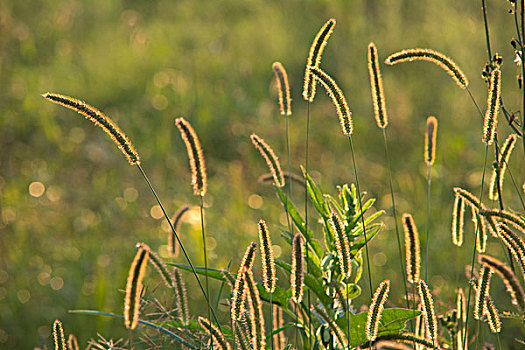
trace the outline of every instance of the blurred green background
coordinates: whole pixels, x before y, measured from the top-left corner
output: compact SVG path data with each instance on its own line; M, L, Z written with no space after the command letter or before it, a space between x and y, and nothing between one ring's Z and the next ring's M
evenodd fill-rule
M268 169L247 137L254 131L271 144L286 168L285 125L277 106L272 63L279 60L287 69L292 89L294 115L290 118L292 166L295 173L304 162L306 106L300 95L306 58L313 37L328 18L335 17L338 23L323 56L322 68L336 78L347 97L354 116L356 153L362 189L378 200L376 208L388 211L382 218L386 228L369 248L374 286L384 279L393 280L390 302L400 306L402 290L382 136L373 118L366 58L368 42L375 41L381 58L404 48L429 47L452 56L469 78L472 93L484 111L487 87L479 75L487 60L480 1L430 0L246 1L125 1L121 0L57 1L0 1L0 348L28 348L51 344L50 330L54 318L62 319L66 332L76 334L83 345L98 332L116 339L129 336L121 320L70 314L67 310L84 308L121 313L127 272L138 241L143 241L162 254L166 251L167 228L138 170L130 166L105 134L75 113L45 101L40 95L48 90L80 98L108 113L130 137L142 158L142 164L171 214L184 203L198 205L198 198L192 195L187 155L173 119L184 115L197 130L206 156L209 180L206 214L210 267L225 267L231 259L235 269L248 243L257 239L256 222L265 217L277 246L283 243L278 230L287 222L271 186L258 183L257 178ZM473 229L468 223L464 248L453 247L449 238L454 185L479 193L485 147L481 142L481 120L467 93L457 87L447 74L431 63L407 63L392 67L381 64L390 119L387 130L399 213L411 212L423 234L426 220L426 166L423 161L423 137L427 115L435 115L439 119L437 160L433 169L430 261L429 274L439 313L447 310L455 298L455 288L467 285L463 266L470 263ZM311 108L310 171L326 192L336 194L336 185L354 181L348 142L342 135L332 103L321 90ZM517 69L510 41L515 34L508 1L491 1L488 8L493 50L503 56L503 92L508 110L519 110L521 97L516 81ZM202 265L199 214L194 209L180 228L183 240L195 264ZM523 183L523 150L519 144L511 160L511 170L519 186ZM203 299L188 274L192 314L205 314ZM522 208L508 178L504 187L505 204L510 210ZM513 310L499 281L492 286L499 310ZM522 331L518 322L504 320L503 345ZM488 251L502 258L501 246L490 237ZM366 279L357 306L370 303ZM501 118L498 131L501 141L512 131ZM150 290L161 285L155 272L148 273ZM300 204L304 192L295 185L294 196ZM275 253L287 259L289 252L285 245ZM484 340L496 342L485 327ZM224 307L218 316L226 322L228 315ZM495 156L490 148L487 169ZM218 285L211 285L215 299ZM312 216L312 227L320 228Z

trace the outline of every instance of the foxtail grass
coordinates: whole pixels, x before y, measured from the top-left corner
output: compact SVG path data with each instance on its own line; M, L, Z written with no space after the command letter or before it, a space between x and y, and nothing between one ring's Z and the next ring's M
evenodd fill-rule
M286 116L292 116L291 101L290 88L288 78L286 71L283 66L280 62L276 62L271 65L276 77L277 87L279 99L280 111L281 115Z
M291 280L292 298L295 303L300 303L303 297L304 272L304 259L305 249L303 239L301 233L297 233L293 238L292 245L292 267Z
M175 267L173 270L173 278L175 286L174 290L175 292L175 303L177 312L177 316L184 325L188 324L189 320L189 311L187 295L186 286L179 269Z
M484 314L487 318L487 322L492 333L500 333L501 331L501 322L498 311L495 306L493 301L487 293L487 297L485 303L485 309Z
M497 118L500 106L501 90L501 72L499 68L495 68L491 73L490 77L489 86L489 91L487 101L487 107L484 118L483 130L483 134L482 141L488 145L490 145L493 143L496 131L497 123Z
M504 243L507 247L511 253L512 257L519 263L522 271L525 275L525 242L509 228L509 227L502 223L497 224L498 229L498 233L500 238Z
M383 85L382 78L379 66L378 53L375 45L372 41L368 47L368 67L370 79L372 98L374 109L374 114L377 124L379 128L385 128L388 124L388 118L385 101Z
M234 322L239 320L239 322L243 320L243 314L245 298L245 272L248 268L242 265L241 266L236 277L234 288L232 292L231 307L231 317Z
M261 138L255 134L252 134L250 137L254 145L259 151L265 160L273 176L275 185L278 187L283 187L285 183L283 175L278 158L275 154L271 147Z
M426 325L426 330L428 335L432 341L433 345L437 345L437 336L438 332L437 327L437 319L436 314L434 309L434 305L432 296L425 281L421 279L418 284L418 291L422 307L423 314L427 320Z
M465 338L466 326L465 328L467 309L465 303L465 296L462 288L458 288L456 296L456 307L458 323L458 331L454 336L454 340L456 344L456 348L455 349L459 350L463 350L463 339Z
M339 265L342 274L345 278L349 278L351 274L351 263L350 248L347 235L342 224L341 220L336 212L332 211L328 220L334 232L335 244L336 244L337 254Z
M53 334L55 346L55 350L66 350L66 342L63 329L62 323L60 320L56 319L53 324Z
M78 341L75 335L74 334L70 334L68 338L68 350L77 350L81 349L79 347Z
M155 252L151 250L149 250L149 260L148 260L158 272L159 274L162 278L165 284L168 288L174 288L174 283L171 275L167 268L166 264L165 264ZM145 244L142 243L138 243L137 246L141 246Z
M519 230L523 233L525 233L525 220L519 216L509 211L497 209L485 209L481 211L480 210L480 214L486 217L495 217L501 219L505 222L513 226Z
M336 110L341 125L342 131L344 135L351 135L353 131L353 126L352 115L349 109L347 101L342 91L337 84L334 79L318 67L310 67L309 69L313 77L322 84L328 94L332 100Z
M468 80L466 76L456 63L450 58L439 52L429 49L414 48L416 49L408 49L397 52L389 56L385 61L386 64L391 65L403 62L408 62L420 60L431 62L437 65L446 71L454 80L458 86L464 89L468 86Z
M304 80L303 91L302 95L305 100L309 102L313 102L316 90L316 82L311 76L310 67L319 67L324 49L330 36L332 33L336 23L336 19L331 18L324 24L315 37L310 48L309 54L307 59Z
M495 201L499 199L499 195L498 191L502 191L504 175L506 171L510 156L515 145L517 140L517 134L511 134L506 139L501 147L498 158L498 162L495 165L492 174L489 186L489 193L488 198Z
M213 340L213 343L217 344L219 350L230 350L231 348L229 343L225 340L224 336L220 330L208 319L199 315L198 319L198 323Z
M488 266L500 277L504 284L507 292L511 299L511 303L517 306L522 312L525 311L525 293L518 279L513 271L505 264L496 258L488 255L480 255L479 258L480 263Z
M245 269L244 272L244 277L246 285L246 293L249 299L251 328L252 338L252 346L254 350L265 350L266 340L265 333L264 316L262 310L262 304L257 287L252 274L251 270Z
M459 247L463 244L464 224L465 201L460 195L456 193L455 197L453 210L452 217L452 240L453 244Z
M183 205L176 211L172 218L173 225L176 231L179 231L181 221L183 216L192 208L188 205ZM180 248L176 241L175 233L171 230L168 237L168 252L169 256L178 257Z
M479 274L477 285L475 298L474 303L473 315L475 319L480 320L486 308L485 304L486 298L488 294L490 286L490 282L493 271L490 267L486 265L482 265Z
M476 230L476 249L478 253L484 253L486 249L487 239L487 230L485 222L479 213L479 211L472 207L472 221Z
M417 228L413 219L411 215L405 212L402 217L405 236L406 267L407 278L408 282L413 283L418 283L420 276L420 266L421 262L420 255L420 247L419 236Z
M315 305L314 308L317 313L323 321L327 323L330 330L335 336L340 347L344 349L348 347L348 342L347 338L336 322L327 313L325 309L318 305Z
M96 108L80 100L64 95L53 93L46 93L41 96L50 101L61 105L77 112L101 128L110 136L117 146L123 153L131 165L140 164L140 158L138 153L129 139L109 117Z
M258 230L260 242L261 258L262 264L263 280L263 284L265 288L268 293L273 293L275 289L276 281L276 275L275 264L273 254L273 250L270 235L267 227L265 221L261 219L258 224Z
M377 338L378 331L384 305L387 299L390 287L390 280L386 280L381 282L379 286L376 290L372 299L367 316L367 321L365 327L365 332L368 340L373 341Z
M149 256L150 252L150 248L146 245L142 243L137 244L138 250L132 262L128 275L125 293L124 308L124 319L126 328L133 330L138 324L140 304L140 299L143 287L143 281Z

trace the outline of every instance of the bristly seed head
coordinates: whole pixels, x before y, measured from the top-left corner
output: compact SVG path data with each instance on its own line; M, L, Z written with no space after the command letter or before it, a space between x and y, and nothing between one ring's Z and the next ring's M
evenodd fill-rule
M452 240L453 244L459 247L463 244L464 221L465 203L462 197L456 193L454 203L452 218Z
M383 308L388 296L390 285L390 281L385 279L379 286L376 290L372 299L369 310L367 316L367 320L365 328L366 336L370 341L374 341L377 336L380 322L382 315Z
M258 230L260 242L260 246L262 261L263 280L265 289L268 293L272 293L275 289L276 281L276 276L275 265L272 246L269 232L267 227L265 221L261 219L258 224Z
M379 128L385 128L388 124L388 119L385 101L383 85L382 78L379 66L378 53L375 45L372 41L368 47L368 65L371 87L372 97L374 109L374 113L377 124Z
M207 191L207 177L204 157L200 142L195 131L188 121L181 117L174 121L180 132L186 147L192 174L192 182L194 194L200 196L204 196Z
M262 309L262 304L256 284L254 280L253 275L251 271L246 269L244 272L244 276L246 288L246 293L249 297L250 313L250 319L252 326L252 345L254 350L265 350L266 341L265 332L264 317Z
M511 154L517 140L517 134L511 134L506 139L501 147L498 158L499 163L495 163L496 167L493 169L489 187L489 196L488 196L490 200L498 200L499 196L498 191L498 185L501 191L503 187L503 181L504 177Z
M414 48L416 49L406 49L391 55L385 60L385 64L392 65L403 62L409 62L417 60L422 60L434 63L449 73L449 74L460 88L464 89L468 86L468 82L467 78L463 72L452 59L439 52L429 49Z
M109 135L126 157L131 165L140 164L140 158L137 152L131 142L128 138L111 119L99 110L83 101L68 96L52 93L45 93L42 96L50 101L61 105L75 111L94 123L96 125L102 128Z
M279 98L279 102L281 115L288 116L292 115L291 104L291 99L290 88L286 71L283 66L280 62L275 62L272 66L274 72L276 77Z
M63 328L62 323L60 320L56 319L53 324L53 333L55 346L55 350L66 350L66 343Z
M503 241L510 251L512 255L519 263L523 273L525 274L525 243L517 234L512 231L509 227L502 223L498 223L497 226L499 238Z
M432 340L434 344L437 344L437 319L436 314L434 308L433 299L431 294L425 281L423 280L419 280L418 289L419 296L422 304L423 313L427 320L426 327L427 333Z
M126 328L133 330L137 326L139 317L140 299L143 287L143 281L149 256L150 249L146 244L138 243L138 250L132 262L129 272L126 287L126 291L124 307L124 319Z
M488 145L490 145L493 143L497 125L497 118L499 110L500 105L501 85L501 72L498 67L492 71L490 78L489 85L489 90L487 102L487 109L485 113L483 129L483 136L482 141Z
M337 251L337 255L340 268L342 275L346 278L350 277L351 273L351 263L350 248L347 235L344 228L340 218L335 211L332 211L328 220L332 229L334 233L335 242Z
M342 91L337 84L334 79L318 67L310 67L310 71L311 75L323 85L328 94L332 100L336 108L337 114L339 118L343 134L348 136L353 133L353 126L352 115L349 109L347 101Z
M304 294L302 289L304 281L304 249L305 249L301 233L297 233L293 238L292 243L292 263L291 280L292 298L295 303L300 303Z
M178 257L180 248L174 232L170 230L168 238L168 252L169 256ZM179 208L176 212L171 219L176 232L178 233L182 217L187 213L188 213L191 207L188 205L184 205Z
M175 289L174 287L176 304L177 315L183 325L187 325L189 320L189 311L187 295L185 283L183 279L179 269L175 267L173 270L173 279L175 283Z
M425 135L425 161L427 165L433 165L435 159L435 155L437 135L437 130L438 124L437 119L433 116L429 116L427 119L427 127Z
M407 274L407 278L408 282L413 283L417 283L420 278L420 247L419 236L418 231L412 216L408 213L404 213L402 218L405 237L406 263Z
M199 324L205 331L209 335L213 338L212 342L217 345L219 350L230 350L231 348L229 343L225 340L224 336L220 330L208 319L199 315L198 320Z
M259 151L264 158L273 176L275 185L278 187L283 187L285 184L283 173L281 169L280 164L278 158L275 154L270 146L261 138L255 134L252 134L250 137L254 145Z
M311 76L309 68L313 66L315 67L319 67L321 60L322 54L329 38L333 31L336 21L333 17L327 21L319 31L314 39L312 44L310 48L309 55L307 59L305 73L303 91L302 95L305 100L312 103L314 98L316 89L315 80Z
M473 314L474 318L479 320L485 311L486 307L485 302L489 292L490 282L493 271L489 266L484 264L481 267L479 274L475 297Z

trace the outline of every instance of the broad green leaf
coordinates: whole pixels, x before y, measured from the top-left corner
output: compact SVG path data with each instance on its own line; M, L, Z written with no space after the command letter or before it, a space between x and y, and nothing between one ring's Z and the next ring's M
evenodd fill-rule
M349 222L349 226L352 227L354 227L358 221L359 220L360 220L362 215L375 203L375 199L369 199L369 200L362 204L362 209L358 211L356 215L353 219L353 220ZM360 209L359 207L358 205L358 209Z
M319 282L316 278L309 274L305 273L304 278L304 284L316 295L323 305L327 306L331 304L332 300L326 295L323 287L321 282ZM276 259L275 263L286 271L291 273L291 265L284 262Z
M407 321L419 315L422 312L418 311L400 308L393 308L389 309L384 309L382 315L378 332L378 336L397 334L405 328ZM356 315L353 314L345 315L336 320L341 329L347 336L350 347L355 347L368 342L365 332L365 327L367 320L367 313L364 312ZM349 315L349 329L347 321ZM348 335L348 330L350 331Z
M323 195L315 183L311 178L306 172L304 168L301 165L301 169L307 181L307 187L309 196L314 206L321 216L327 218L330 212L329 208L323 197Z
M280 188L274 186L279 197L285 208L290 215L294 222L296 226L304 236L307 242L314 250L314 252L317 256L317 258L321 258L323 254L322 249L319 249L321 245L314 245L311 243L313 235L313 233L310 228L306 229L306 224L294 205L283 192Z

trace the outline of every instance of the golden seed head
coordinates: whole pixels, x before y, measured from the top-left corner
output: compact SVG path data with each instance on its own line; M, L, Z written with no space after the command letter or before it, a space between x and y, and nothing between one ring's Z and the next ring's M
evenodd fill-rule
M435 158L436 141L437 135L437 127L438 125L436 117L430 116L427 119L427 127L425 135L425 161L427 165L433 165Z
M407 278L408 282L413 283L417 283L420 278L420 247L419 236L417 228L411 214L405 213L402 218L405 237L406 263L407 274Z
M64 95L52 93L46 93L41 96L50 101L68 108L75 111L94 123L96 125L100 127L109 135L126 157L131 165L140 164L140 158L137 152L131 142L128 138L111 119L99 110L83 101Z
M291 99L289 83L288 78L286 71L283 66L280 62L275 62L272 66L274 72L276 77L278 93L279 97L279 102L281 115L289 116L292 115L291 104Z
M275 154L270 146L261 138L255 134L252 134L250 137L254 145L259 151L265 160L273 176L275 185L278 187L284 187L285 183L283 175L278 158Z
M143 281L149 256L150 248L146 245L142 243L137 243L138 250L132 262L129 272L126 287L126 292L124 306L124 316L126 329L135 329L138 323L140 303L140 298L143 287Z
M498 192L498 185L501 191L503 187L503 181L507 166L510 159L510 156L515 145L517 140L517 134L512 134L507 137L502 146L499 153L498 158L497 168L493 169L489 186L489 194L488 196L490 200L498 200L499 197Z
M429 336L436 345L437 341L437 320L434 308L433 299L431 294L425 281L420 278L418 285L418 292L422 305L423 313L427 320L426 325L426 331Z
M200 316L198 318L199 325L204 329L206 333L212 337L212 342L217 345L219 350L230 350L231 348L229 343L225 340L224 336L217 326L213 324L210 320L204 317Z
M461 246L463 242L464 222L465 202L460 195L456 194L455 196L453 212L452 217L452 240L453 244L457 246Z
M383 308L388 296L389 291L390 287L390 280L384 280L379 286L376 290L372 299L367 316L367 321L365 326L365 330L368 340L373 341L376 339L378 333L379 325L382 315Z
M498 67L491 72L489 84L489 91L487 101L487 109L485 113L483 129L483 136L482 141L488 145L490 145L493 143L497 125L497 118L499 110L500 105L501 85L501 72Z
M180 132L186 147L188 156L189 158L192 175L192 183L195 195L204 196L207 191L207 177L204 157L200 142L194 130L188 121L181 117L174 120Z
M416 49L408 49L397 52L389 56L385 61L386 64L391 65L403 62L409 62L417 60L422 60L434 63L449 73L449 74L455 81L458 86L464 89L468 86L468 80L466 76L456 63L450 58L439 52L429 49L414 48Z
M66 343L63 328L62 323L60 320L56 319L53 324L53 333L55 346L55 350L66 350Z
M274 263L273 251L269 232L267 227L265 221L261 219L258 224L258 230L260 242L260 246L262 262L262 266L263 278L264 286L267 292L271 293L275 290L276 280L275 261Z
M303 291L302 289L304 281L304 245L302 237L300 233L298 233L293 237L292 244L292 265L291 280L292 298L294 302L299 303L301 302L303 295Z
M375 45L372 41L368 47L368 65L371 87L372 97L374 109L374 114L378 127L385 128L388 124L388 119L384 95L384 92L382 78L379 66L378 53Z

